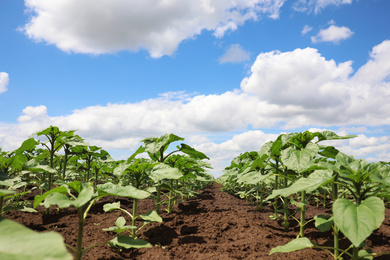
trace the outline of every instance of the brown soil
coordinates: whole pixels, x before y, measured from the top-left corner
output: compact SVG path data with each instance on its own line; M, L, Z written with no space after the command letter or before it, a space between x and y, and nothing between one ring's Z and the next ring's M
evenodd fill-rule
M157 259L161 260L168 259L287 259L333 259L330 254L320 250L306 249L286 254L279 253L269 256L270 250L276 246L283 245L294 239L300 231L297 223L292 223L287 233L280 225L280 221L269 219L273 208L267 204L261 212L247 202L221 191L221 184L214 183L203 191L200 196L180 203L175 206L173 212L169 214L165 212L160 214L163 219L163 223L151 223L139 232L139 238L146 240L156 246L152 248L118 250L106 244L90 249L83 259L145 259L150 260ZM56 231L63 235L66 243L75 247L77 236L77 212L75 208L61 209L51 208L48 215L44 214L44 208L38 207L39 213L28 213L12 210L6 216L36 231ZM84 247L109 240L115 237L114 233L102 231L101 229L111 227L119 216L123 216L130 222L126 215L119 211L103 212L103 204L115 201L114 198L106 197L99 200L92 208L86 220L83 243ZM386 207L386 218L380 229L375 231L366 241L374 252L390 252L390 209ZM333 237L331 232L322 233L317 230L311 221L306 228L306 236L320 245L332 245ZM143 213L154 208L154 203L150 200L139 201L139 212ZM330 212L309 206L306 218L310 219L319 213ZM131 209L131 200L120 199L122 207ZM349 245L347 238L342 238L340 244L343 248ZM389 256L380 256L375 259L389 259Z

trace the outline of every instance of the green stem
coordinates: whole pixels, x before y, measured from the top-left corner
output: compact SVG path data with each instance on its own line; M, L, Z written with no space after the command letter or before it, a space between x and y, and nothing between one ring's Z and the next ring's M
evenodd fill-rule
M157 196L156 201L157 199L156 204L156 211L159 215L160 202L161 198L160 199L161 193L161 188L160 183L158 183L157 190Z
M334 224L333 230L334 232L334 259L337 259L339 256L339 231L338 227Z
M136 226L137 210L138 199L134 199L133 202L133 211L132 222L132 226ZM132 237L135 238L136 236L136 229L132 229Z
M84 225L84 207L79 207L81 208L77 208L79 221L78 224L78 232L76 250L76 260L81 260L83 251L82 248L83 231Z
M358 249L360 248L353 246L353 250L352 259L354 260L358 260L359 259L358 252L359 250Z
M304 237L305 223L305 205L303 205L302 207L301 205L301 209L300 224L300 232L299 237ZM306 199L306 193L307 192L303 191L301 193L301 203L304 203Z

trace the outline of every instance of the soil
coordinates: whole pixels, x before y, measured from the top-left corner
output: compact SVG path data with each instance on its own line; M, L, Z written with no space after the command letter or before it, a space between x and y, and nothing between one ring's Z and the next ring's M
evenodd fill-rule
M203 259L301 259L334 259L330 254L322 250L306 249L289 253L280 253L269 255L270 250L277 246L283 245L296 238L299 232L299 227L297 223L291 223L288 231L284 230L279 221L269 218L273 213L272 207L268 204L260 211L248 202L221 191L221 184L213 183L206 188L198 197L187 200L174 206L173 212L168 214L164 209L159 213L164 222L149 224L139 231L138 237L148 241L155 246L151 248L133 249L123 249L113 248L106 244L90 249L82 259L105 259L145 259L150 260L157 259L161 260L168 259ZM27 226L32 229L40 232L49 231L55 231L61 233L66 243L75 247L77 236L77 212L75 208L59 209L51 206L49 214L44 214L45 209L39 205L37 213L29 213L13 210L6 214L7 217ZM119 199L111 197L104 197L97 201L91 209L85 222L83 246L87 247L97 243L108 241L115 237L114 233L101 230L113 226L118 216L124 216L130 224L128 216L120 211L103 212L103 204L120 200L123 208L132 209L132 202L128 199ZM387 204L386 213L386 218L381 227L372 234L366 241L374 253L390 252L390 210ZM305 232L306 236L318 244L332 246L333 242L333 236L331 232L322 233L315 228L312 221L307 226ZM330 210L318 208L309 205L306 216L308 220L319 214L330 214ZM139 212L144 213L154 208L154 202L150 200L141 200L138 205ZM340 247L346 248L351 243L341 235ZM374 259L390 259L388 255L381 255ZM30 194L28 199L33 199L33 194ZM142 225L141 221L136 225Z

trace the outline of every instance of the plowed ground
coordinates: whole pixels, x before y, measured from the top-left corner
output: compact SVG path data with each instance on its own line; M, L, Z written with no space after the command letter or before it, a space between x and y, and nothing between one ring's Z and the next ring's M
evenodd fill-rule
M160 214L163 219L163 223L152 223L142 229L139 234L139 238L146 240L153 244L154 248L132 249L122 249L110 248L107 244L90 249L83 259L145 259L149 260L158 259L192 259L282 259L333 259L330 254L320 250L306 249L286 254L279 253L269 256L270 250L276 246L283 245L295 238L299 232L299 227L297 223L292 223L287 233L280 225L280 221L269 219L273 212L271 205L266 205L262 211L257 211L256 207L247 202L222 191L220 184L214 183L204 190L199 196L177 204L174 208L173 213L168 214L163 210ZM44 214L44 208L38 207L39 213L27 213L14 210L9 212L6 216L36 231L56 231L63 235L66 243L75 247L77 236L77 212L75 208L62 209L50 208L50 214ZM131 200L106 197L99 200L92 208L86 220L83 247L113 239L115 234L101 230L113 226L119 216L126 217L130 225L130 221L125 214L119 211L103 212L103 204L120 200L123 207L130 210L132 206ZM374 252L390 252L390 210L387 204L386 213L386 218L380 229L375 231L366 241ZM306 232L307 237L320 245L332 246L333 236L331 232L322 233L314 228L313 221L307 225ZM154 208L154 202L150 200L139 201L139 213L144 213ZM330 209L318 209L309 205L306 217L310 219L320 213L330 213ZM341 248L349 245L348 240L341 235ZM375 259L390 259L389 255L382 255ZM34 199L32 194L26 199Z

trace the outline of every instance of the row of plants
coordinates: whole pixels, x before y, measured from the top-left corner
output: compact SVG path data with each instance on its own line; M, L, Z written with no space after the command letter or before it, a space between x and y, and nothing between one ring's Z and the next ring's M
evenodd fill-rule
M249 200L261 210L265 203L271 205L274 211L271 219L281 219L281 224L285 230L289 230L290 223L294 220L298 222L300 229L297 238L286 244L272 249L270 254L279 253L285 253L306 248L318 248L328 251L336 260L347 256L353 259L371 259L377 254L368 249L365 240L383 223L385 216L385 205L390 199L390 168L388 162L368 162L363 159L356 159L341 152L333 146L324 145L324 141L348 139L356 136L339 136L332 131L314 132L306 132L282 134L275 140L265 143L259 151L247 152L233 159L230 166L226 167L224 173L218 180L224 186L224 190L242 198ZM318 245L305 236L305 225L314 220L316 228L323 232L332 231L334 244L330 247ZM308 203L313 201L316 206L322 205L331 207L331 215L322 214L310 219L305 218ZM350 246L344 249L338 245L342 234L350 241Z
M50 248L44 258L41 254L35 255L27 250L17 250L21 248L26 248L25 241L18 243L10 243L6 241L13 241L12 228L30 235L32 231L16 223L11 225L9 220L1 216L5 216L10 210L15 209L35 213L38 206L46 207L46 214L50 214L49 208L53 206L60 208L73 207L77 209L78 231L76 247L64 245L74 252L77 260L81 258L90 248L108 243L112 246L127 248L152 247L147 241L137 238L137 232L149 223L154 221L161 222L160 212L161 205L166 204L165 208L169 214L174 205L185 199L196 196L198 192L215 179L206 172L211 166L203 159L209 159L206 155L183 143L173 148L171 144L185 139L170 133L159 137L152 137L142 140L142 145L127 160L114 161L108 152L99 147L90 145L73 131L62 131L57 127L51 126L34 134L29 139L25 140L19 148L10 152L0 151L0 231L5 231L0 233L0 255L0 259L24 259L33 256L37 259L71 259L71 255L61 245L57 255ZM116 210L124 212L124 217L118 217L113 227L103 230L116 233L116 237L109 241L102 243L85 247L83 243L83 227L89 211L96 201L105 196L124 197L132 199L132 209L126 209L117 202L105 204L103 208L105 212ZM137 208L139 200L150 198L155 201L155 208L144 214L139 214ZM23 196L35 190L39 194L34 197L32 205L29 201L23 200ZM136 225L136 219L144 219L141 226ZM32 239L30 247L35 247Z

